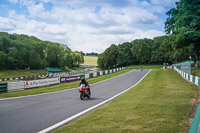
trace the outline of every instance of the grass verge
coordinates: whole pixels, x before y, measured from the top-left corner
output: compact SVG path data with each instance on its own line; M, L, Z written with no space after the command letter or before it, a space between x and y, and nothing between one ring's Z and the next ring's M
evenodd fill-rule
M4 70L0 71L0 79L9 78L13 78L27 76L40 75L44 75L42 74L46 75L47 73L47 71L45 70L28 70L30 71L22 70Z
M191 74L196 76L200 77L200 69L191 69Z
M194 98L198 91L196 86L188 82L182 78L172 70L166 69L164 70L158 69L151 71L143 81L135 87L124 94L105 105L86 115L64 127L63 127L54 132L57 133L65 132L70 133L78 132L87 133L99 133L103 132L110 133L130 133L134 132L141 133L154 133L183 132L187 132L189 121L188 117L192 109Z

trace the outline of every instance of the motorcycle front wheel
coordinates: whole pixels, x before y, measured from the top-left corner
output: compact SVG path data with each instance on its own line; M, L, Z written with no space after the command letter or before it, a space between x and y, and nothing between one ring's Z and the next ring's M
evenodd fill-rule
M84 92L80 92L80 99L83 100L84 98Z

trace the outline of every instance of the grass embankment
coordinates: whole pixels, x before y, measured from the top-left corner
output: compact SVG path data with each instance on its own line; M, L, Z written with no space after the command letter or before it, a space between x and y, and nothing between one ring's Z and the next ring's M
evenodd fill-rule
M84 64L93 66L97 66L97 63L98 57L92 56L84 56Z
M192 103L195 104L192 101L194 97L197 92L197 87L183 79L182 77L172 70L166 69L162 70L158 68L157 70L153 70L144 78L142 82L135 87L111 102L88 114L75 121L64 127L56 131L56 133L62 132L73 133L77 132L88 133L100 132L105 133L123 133L129 132L144 133L160 133L183 132L187 132L189 121L188 116L191 111Z
M47 73L47 71L45 70L28 70L30 71L22 70L4 70L0 71L0 79L9 78L21 77L26 76L40 75L44 75L42 74L46 75Z
M39 94L44 93L52 92L68 89L78 87L80 81L74 81L76 82L66 83L62 83L55 85L44 87L32 89L20 91L13 92L1 93L0 92L0 97L14 97L23 96ZM100 76L95 78L87 79L88 83L91 84L107 79L126 73L132 70L134 70L130 67L126 67L128 68L122 71L116 72L111 74Z
M200 69L191 69L191 74L196 76L200 77Z

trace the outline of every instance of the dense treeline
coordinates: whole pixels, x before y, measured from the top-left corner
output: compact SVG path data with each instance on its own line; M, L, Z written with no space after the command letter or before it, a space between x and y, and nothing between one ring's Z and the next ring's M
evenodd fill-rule
M165 62L170 63L174 63L189 60L189 57L194 55L192 48L193 47L185 47L181 49L177 49L172 42L176 41L171 37L167 36L159 36L161 37L156 37L153 39L137 39L131 42L126 42L122 44L117 45L113 44L108 48L101 54L99 54L98 59L98 64L100 68L104 69L130 65L137 64L161 64Z
M98 53L93 52L91 53L86 53L85 56L98 56Z
M116 45L113 44L102 53L98 57L98 64L100 68L104 69L135 64L161 64L165 62L170 63L175 63L192 59L195 63L199 61L200 57L200 4L199 0L181 0L180 2L176 2L176 8L172 8L166 13L168 17L165 23L166 36L157 37L153 39L138 39L131 42L127 42L122 44Z
M63 68L67 67L71 68L72 67L79 66L79 64L84 62L83 55L79 52L72 52L70 48L69 48L65 45L48 41L44 41L40 40L35 37L32 36L30 37L26 35L9 34L5 32L0 32L0 69L24 69L28 67L32 69L40 69L48 67L52 67Z

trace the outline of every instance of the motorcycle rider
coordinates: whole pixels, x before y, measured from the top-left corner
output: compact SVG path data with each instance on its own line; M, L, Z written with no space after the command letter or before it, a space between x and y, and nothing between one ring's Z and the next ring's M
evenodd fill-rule
M90 92L89 84L88 83L85 79L86 78L81 78L81 83L80 81L79 87L81 84L85 84L85 86L86 86L88 91Z

